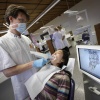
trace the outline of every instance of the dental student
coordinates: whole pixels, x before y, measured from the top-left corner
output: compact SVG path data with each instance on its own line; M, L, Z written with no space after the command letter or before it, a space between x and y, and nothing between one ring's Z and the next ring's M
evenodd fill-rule
M54 29L55 33L54 31L52 38L54 41L55 46L56 50L60 49L64 49L64 44L62 40L62 35L59 31L57 27L55 28Z
M64 48L63 49L69 52L70 55L69 46L68 48L69 44L66 38L65 37L66 33L65 29L64 29L60 26L59 26L57 27L59 31L62 35L62 39L64 46Z
M15 100L29 100L29 95L24 84L28 78L29 79L37 70L37 67L42 67L45 63L46 65L47 60L43 59L41 59L35 60L35 57L32 57L31 53L30 55L30 48L31 40L27 37L24 35L22 35L26 29L26 23L28 22L29 18L29 16L26 10L23 6L20 6L12 4L13 5L8 6L8 7L5 13L5 20L8 25L9 25L9 29L7 33L7 34L3 35L5 36L0 37L0 71L3 72L6 77L11 77L12 84L14 92L15 98Z

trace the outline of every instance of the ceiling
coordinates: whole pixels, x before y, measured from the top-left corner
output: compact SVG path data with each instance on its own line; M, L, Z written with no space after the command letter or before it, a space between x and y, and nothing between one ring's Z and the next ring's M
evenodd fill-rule
M25 7L26 7L27 10L30 16L30 19L28 23L28 27L43 11L55 0L0 0L0 31L8 29L2 24L5 23L4 18L5 11L10 4L14 4L21 5ZM30 30L28 31L32 33L34 32L38 29L46 24L58 16L59 16L65 11L72 7L81 1L83 0L59 0L61 1L57 4L48 12L33 25L27 30Z

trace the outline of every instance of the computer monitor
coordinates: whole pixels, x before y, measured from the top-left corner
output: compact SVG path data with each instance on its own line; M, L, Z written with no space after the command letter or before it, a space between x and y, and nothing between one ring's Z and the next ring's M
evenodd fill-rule
M77 56L78 62L79 70L94 80L99 83L100 83L100 46L93 45L95 46L91 45L78 45L76 46Z

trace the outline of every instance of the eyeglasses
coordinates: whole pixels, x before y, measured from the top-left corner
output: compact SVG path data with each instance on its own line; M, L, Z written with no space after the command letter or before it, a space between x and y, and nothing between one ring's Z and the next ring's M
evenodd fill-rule
M21 18L18 18L18 20L22 23L26 23L26 20Z

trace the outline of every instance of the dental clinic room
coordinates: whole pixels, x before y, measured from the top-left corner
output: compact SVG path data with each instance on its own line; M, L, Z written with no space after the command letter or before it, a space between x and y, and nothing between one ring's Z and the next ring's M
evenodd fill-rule
M100 41L100 12L99 14L100 6L100 0L0 0L0 100L100 100Z

